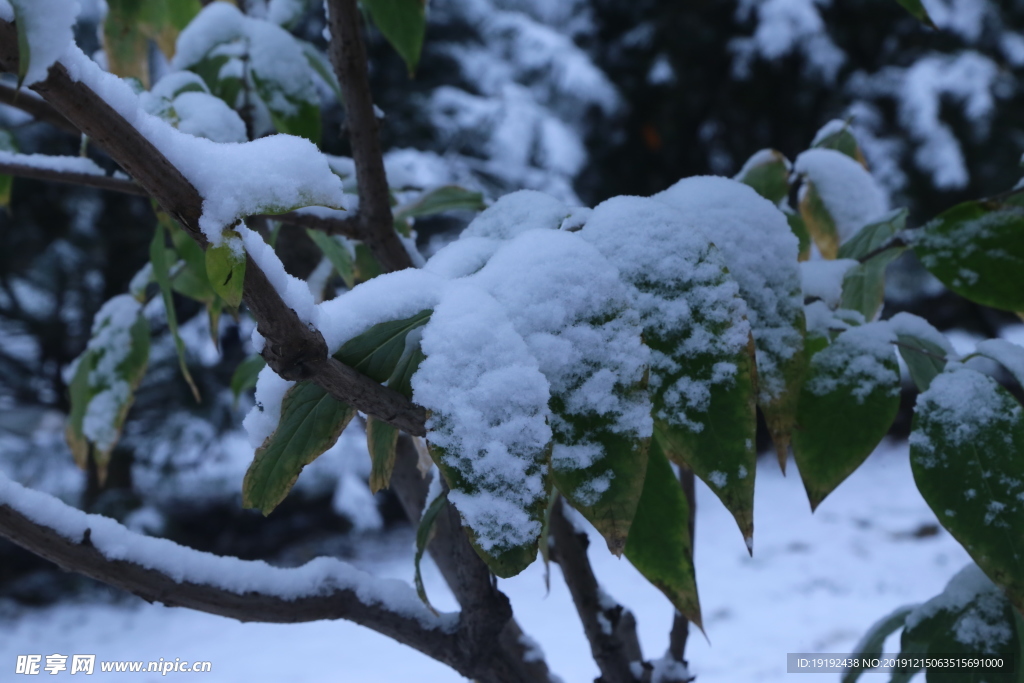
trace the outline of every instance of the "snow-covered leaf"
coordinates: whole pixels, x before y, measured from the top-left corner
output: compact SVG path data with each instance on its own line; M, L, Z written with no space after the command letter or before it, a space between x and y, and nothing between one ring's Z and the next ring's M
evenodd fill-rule
M866 168L867 164L859 145L850 128L848 122L840 120L832 120L818 131L812 143L811 148L830 149L838 151L855 160Z
M899 405L899 372L892 343L893 333L887 323L869 323L843 332L828 346L814 354L810 361L807 377L801 393L797 413L797 427L793 435L794 454L812 509L816 509L825 497L860 466L884 437L896 416Z
M754 349L744 303L719 251L704 235L687 225L685 214L652 199L621 197L605 201L593 211L580 235L595 245L618 269L623 279L635 288L634 299L642 318L644 342L651 350L650 386L656 435L667 457L692 469L714 491L733 514L745 538L751 538L756 434Z
M411 332L423 326L429 321L432 312L428 309L421 311L412 317L401 320L376 324L365 332L347 341L335 355L338 360L379 382L387 382L392 376L406 352L407 338Z
M165 223L170 223L171 219L160 211L153 239L150 245L150 260L153 265L153 275L160 289L166 313L168 327L174 341L179 363L179 367L197 402L200 401L200 394L188 368L184 344L179 334L177 316L173 300L168 251L165 247ZM201 258L202 250L195 246ZM205 280L205 266L202 266L203 276ZM185 239L191 241L186 234Z
M288 388L282 400L280 418L276 428L257 450L243 481L243 507L257 508L266 516L285 499L304 467L334 445L340 435L356 413L355 409L334 399L322 387L304 380Z
M257 378L260 372L266 365L266 363L262 356L254 354L243 360L237 367L231 378L230 385L236 404L241 394L255 387L257 382Z
M980 200L962 203L944 212L914 233L911 244L922 264L951 290L977 303L1009 311L1024 311L1024 289L1019 281L1024 268L1024 207L1010 201Z
M1020 662L1017 622L1012 604L999 588L976 565L972 564L955 574L942 593L914 609L907 617L901 639L901 654L917 657L953 657L962 658L1003 656L1005 667L959 669L946 666L925 668L927 683L1018 683Z
M945 369L947 362L954 354L952 347L947 339L929 323L920 317L905 313L899 313L888 321L895 334L897 348L906 363L912 379L920 391L926 391L935 377Z
M97 467L100 483L104 481L111 454L118 440L128 412L134 400L134 393L142 379L149 359L150 337L149 325L143 313L141 304L127 293L110 299L98 312L93 323L92 335L83 354L76 361L78 365L70 387L72 405L66 431L68 444L79 466L86 467L90 452Z
M367 445L371 460L371 471L369 481L369 486L372 493L376 493L380 490L388 487L395 462L397 441L399 434L399 430L393 426L372 416L368 416L366 422L366 431Z
M943 526L959 541L987 575L1005 590L1018 610L1024 609L1024 478L1024 409L1010 393L987 376L962 366L955 366L938 375L917 401L910 440L912 470L919 490Z
M254 68L251 74L257 93L266 105L275 128L278 132L305 138L316 144L320 142L322 130L320 107L314 103L290 94L281 84L273 80L263 78Z
M426 0L361 0L362 5L367 9L374 24L405 61L410 76L415 73L421 54L426 26Z
M220 245L208 247L205 254L205 263L207 276L215 292L219 296L232 308L236 308L241 304L243 291L246 263L245 252L240 240L236 235L225 239Z
M643 576L665 594L676 609L699 628L703 629L693 561L693 546L689 528L691 512L684 492L656 438L650 448L646 475L640 500L625 548L625 555Z
M787 208L786 215L787 221L794 235L798 240L798 260L802 262L807 261L810 257L810 249L812 241L807 225L800 213L793 212Z
M18 69L18 86L29 86L46 78L50 68L74 42L73 30L80 7L77 0L10 0L17 31L19 56Z
M1014 378L1019 385L1024 387L1024 347L1004 339L988 339L978 343L976 350L976 355L985 357L1000 363Z
M394 214L396 221L422 216L428 216L452 210L462 210L479 211L486 208L482 193L469 190L458 185L447 185L426 192L414 201L396 208Z
M771 149L764 149L754 154L744 165L734 179L751 187L761 195L773 203L777 204L787 196L789 191L789 176L791 164L782 153Z
M885 272L888 265L902 254L906 247L895 247L876 254L847 272L843 282L841 308L858 311L869 321L873 319L881 307L884 298ZM851 239L841 245L838 251L838 258L860 259L870 254L885 244L897 233L904 228L907 214L905 208L891 214L881 221L865 226Z
M321 231L307 228L306 231L311 240L317 245L330 262L344 282L347 288L352 289L355 284L355 276L353 255L349 247L341 242L339 238L325 233Z
M858 643L851 650L852 656L858 660L879 658L883 653L884 642L892 633L903 627L907 617L918 605L906 605L895 610L872 625ZM856 683L860 676L868 668L859 666L847 669L843 674L840 683Z

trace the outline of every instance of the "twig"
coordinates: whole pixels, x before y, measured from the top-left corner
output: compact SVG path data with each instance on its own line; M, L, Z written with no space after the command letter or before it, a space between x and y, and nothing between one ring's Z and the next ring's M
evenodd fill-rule
M635 683L637 679L631 666L633 662L643 663L635 632L635 623L631 616L624 628L619 628L628 613L601 591L587 556L588 538L586 534L578 532L564 515L563 502L554 506L551 516L551 532L555 541L553 557L558 563L571 594L591 648L592 654L602 674L601 683Z
M892 249L910 246L901 237L895 236L880 246L857 259L859 263L863 264L880 254Z
M39 180L73 184L141 196L148 196L147 192L141 187L129 179L74 172L51 170L25 164L0 163L0 174L34 179Z
M26 112L38 121L45 122L74 135L80 135L80 131L62 115L56 111L47 103L34 94L23 89L19 90L5 84L0 83L0 102Z

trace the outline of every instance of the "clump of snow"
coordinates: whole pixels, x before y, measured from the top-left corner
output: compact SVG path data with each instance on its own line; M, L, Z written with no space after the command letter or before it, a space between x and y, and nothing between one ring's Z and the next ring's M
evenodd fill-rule
M284 395L295 383L281 378L267 365L258 374L255 392L255 404L243 421L243 426L247 433L251 446L255 449L260 447L276 430L280 419Z
M899 378L893 344L895 336L889 324L874 322L848 329L840 334L833 343L814 355L811 362L812 377L805 385L806 389L815 395L821 396L835 391L841 387L852 386L852 394L861 405L868 396L880 389L891 395L899 394Z
M886 321L896 336L906 336L918 338L936 346L944 351L949 359L955 358L956 354L953 347L948 338L924 319L912 314L901 312Z
M551 437L548 384L522 337L517 333L496 300L478 288L462 281L449 286L424 329L421 346L426 358L412 378L413 400L432 413L427 423L429 441L444 452L442 463L467 484L453 489L448 496L485 551L490 552L505 550L536 541L542 528L528 511L545 500L546 450Z
M964 645L987 652L997 652L999 646L1008 644L1014 634L1008 603L1000 588L994 584L975 563L965 567L952 578L942 593L918 607L907 616L905 626L907 630L913 629L926 620L934 617L941 612L958 613L952 628L956 640Z
M709 410L711 386L716 383L733 384L736 367L715 359L733 359L744 353L750 336L746 305L740 297L737 283L728 276L722 256L704 234L689 225L684 214L661 202L640 197L617 197L604 202L593 211L579 235L590 242L618 269L623 280L630 285L634 308L640 313L645 340L652 347L650 387L654 390L656 417L697 432L703 428L702 416ZM695 377L692 369L707 366L707 372Z
M501 240L484 237L474 237L463 234L460 238L451 242L440 249L428 260L424 267L426 271L431 272L448 279L460 278L475 273L481 269L502 244Z
M245 124L241 117L221 99L206 92L190 89L167 96L157 96L155 87L153 93L141 93L141 100L147 111L169 121L180 131L199 137L222 143L240 143L248 140ZM169 80L181 83L179 79L169 79L165 77L160 83Z
M272 285L288 306L293 309L301 320L312 327L316 327L319 312L306 282L288 274L273 248L265 242L260 234L240 224L236 229L248 254L264 273Z
M981 434L993 430L1009 432L1020 427L1024 410L1016 401L1009 411L997 390L999 385L992 378L960 365L949 363L945 371L936 376L927 390L919 395L915 407L915 414L930 425L938 425L942 430L943 437L954 447L971 443ZM934 466L933 447L923 434L918 436L916 444L925 458L931 458L923 464Z
M29 51L29 62L27 66L21 65L25 72L23 85L29 86L45 79L51 66L74 44L73 28L81 7L76 0L10 0L14 11L7 14L12 15L7 21L15 20L27 39Z
M864 226L883 217L888 210L888 201L884 192L870 174L857 161L838 151L830 149L810 149L798 156L794 165L795 172L804 175L811 182L834 221L841 242L850 239Z
M218 143L181 132L159 118L145 111L138 97L126 82L104 71L76 47L71 47L61 59L71 78L86 85L104 100L155 146L196 188L203 198L203 212L199 226L213 245L220 245L223 229L248 215L281 211L300 206L321 205L345 209L347 202L341 181L331 170L325 158L310 141L293 136L275 135L244 143ZM228 6L223 3L215 3L209 7Z
M847 272L852 268L858 265L858 261L851 259L838 259L834 260L817 260L807 261L799 263L803 295L808 298L816 298L825 302L831 309L838 306L842 297L843 280Z
M784 215L770 202L745 185L725 178L707 176L686 178L653 197L680 210L688 224L699 230L718 247L747 305L747 312L756 345L759 388L762 400L771 400L781 395L785 387L782 368L789 360L802 351L803 304L797 260L798 244Z
M546 194L530 190L522 190L504 196L474 219L462 233L462 237L480 237L501 240L508 240L525 231L537 229L559 229L564 219L570 215L571 211L565 204Z

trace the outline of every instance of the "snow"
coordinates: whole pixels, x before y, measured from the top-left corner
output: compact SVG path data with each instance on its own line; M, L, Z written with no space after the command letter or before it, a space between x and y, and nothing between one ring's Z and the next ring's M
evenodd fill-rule
M850 269L858 265L858 261L851 259L837 259L835 260L818 260L806 261L799 264L803 294L807 298L816 298L822 300L831 308L837 307L841 301L843 281L846 274Z
M267 365L259 373L255 390L255 405L246 416L242 423L247 433L252 449L258 449L270 435L274 433L280 420L283 399L285 394L295 383L280 377Z
M84 513L48 495L27 489L0 474L0 504L6 505L38 524L48 527L64 538L79 543L88 531L90 544L107 559L125 561L159 571L178 583L187 582L208 585L241 595L252 591L289 600L328 594L336 590L352 590L363 604L381 606L418 621L426 628L452 630L458 622L455 615L437 616L420 601L411 587L398 581L377 578L338 560L320 557L298 568L285 569L273 567L261 561L246 561L193 550L162 539L144 536L131 531L110 518Z
M756 57L776 61L794 52L800 52L806 59L806 69L809 74L831 84L846 60L846 55L830 38L818 7L828 3L818 0L742 0L737 6L736 17L741 22L745 22L756 12L756 27L753 36L732 39L728 46L734 57L733 74L736 79L750 78L751 66Z
M178 118L177 128L182 132L221 143L241 143L247 140L245 124L241 117L221 99L205 93L197 92L184 92L173 99L171 105Z
M1012 630L1005 622L1006 599L999 588L991 581L977 565L972 563L965 567L952 578L942 593L917 608L906 617L906 628L912 629L925 620L944 612L959 612L967 608L965 612L959 615L952 626L955 638L961 643L984 652L1000 653L999 646L1007 644L1013 636Z
M830 149L810 149L797 156L794 166L796 172L804 175L813 185L835 223L840 242L848 241L864 226L883 217L888 211L888 201L884 192L870 174L858 162L841 152Z
M0 150L0 163L22 165L41 170L69 173L74 173L90 175L105 176L106 172L89 158L83 157L36 154L23 154Z
M815 354L811 362L811 371L815 374L805 385L805 389L816 396L822 396L845 386L853 385L851 393L861 405L869 395L880 389L886 389L889 395L899 394L900 387L894 347L895 335L886 323L874 322L851 328L841 333L832 344Z
M815 148L829 137L840 133L844 130L849 128L849 122L839 119L832 119L819 129L812 140L810 147Z
M265 274L267 278L286 304L298 315L299 319L315 328L319 317L319 310L314 302L314 298L306 282L288 274L273 248L265 242L260 234L249 229L243 224L236 228L249 255Z
M293 136L275 135L244 143L218 143L181 132L143 109L138 97L125 81L102 70L75 46L61 58L71 78L88 86L110 105L157 148L196 188L204 199L200 227L212 244L220 244L222 230L248 215L288 210L300 206L321 205L346 209L347 201L341 181L330 169L326 159L310 141ZM223 3L214 3L209 7L228 7Z
M1020 386L1024 387L1024 347L1003 339L987 339L977 344L977 353L1000 363L1015 379Z
M746 185L724 178L705 176L684 179L653 197L680 210L690 225L699 230L718 247L747 304L750 323L756 345L759 388L763 398L771 399L780 395L785 387L780 366L802 350L803 338L798 328L802 317L802 299L797 261L798 243L785 217L777 208Z
M886 321L895 335L914 337L928 342L944 350L948 357L953 358L957 355L948 337L940 332L923 318L909 313L901 312Z
M508 240L525 231L537 229L559 229L562 223L570 214L570 209L554 197L537 191L522 190L505 195L474 219L462 233L462 237L478 237L502 240Z
M73 28L80 9L79 3L75 0L10 0L13 7L13 14L5 8L6 21L16 20L20 30L24 32L29 45L29 63L25 69L23 85L29 86L45 79L51 66L74 44Z
M703 683L784 683L793 677L786 673L786 652L850 652L868 627L899 605L924 602L935 596L970 557L946 532L916 538L912 532L936 521L913 484L905 446L887 442L810 516L799 478L783 476L774 462L759 462L755 507L759 552L752 558L735 539L733 518L707 487L698 482L695 561L709 641L691 637L686 648L691 671ZM116 604L83 601L5 611L0 620L5 636L0 643L0 660L9 661L25 653L95 653L100 660L154 660L163 657L213 661L215 679L224 683L313 683L337 676L340 659L348 680L405 683L412 673L421 683L462 683L464 679L440 663L364 628L341 620L288 625L249 623L132 600ZM538 562L513 579L499 581L499 588L511 597L516 617L531 641L545 645L549 665L568 682L594 680L599 674L557 564L553 564L550 594L545 590L543 565ZM656 660L666 649L674 608L627 563L612 557L592 529L590 556L599 581L636 615L645 656ZM413 528L365 545L350 562L375 576L412 582ZM445 611L458 608L429 556L422 565L425 584L435 606ZM835 683L837 674L805 674L800 680ZM891 640L884 651L899 651Z
M914 413L923 419L926 415L928 423L941 425L943 435L952 447L970 443L980 434L994 428L1013 430L1021 424L1023 410L1018 404L1010 414L1006 414L1001 396L996 393L997 383L991 378L976 371L950 363L945 370L933 380L928 390L918 396ZM934 460L931 446L922 434L914 444L921 447L923 464L927 467L943 464Z

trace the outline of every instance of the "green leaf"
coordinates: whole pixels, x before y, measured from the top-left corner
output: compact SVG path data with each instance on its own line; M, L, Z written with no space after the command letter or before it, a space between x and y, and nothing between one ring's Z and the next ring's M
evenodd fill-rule
M805 177L799 205L799 211L811 237L824 258L833 260L837 257L839 246L839 236L835 221L818 192L813 182Z
M981 200L962 203L936 217L913 235L912 246L922 264L951 290L977 303L1009 311L1024 311L1024 288L1019 281L1024 268L1024 207L996 200Z
M907 617L918 605L908 605L899 608L872 625L854 648L851 654L858 659L872 659L880 657L883 653L884 643L888 636L903 627ZM854 683L860 678L860 674L867 670L865 667L856 667L848 669L842 676L840 683Z
M545 586L547 591L550 592L550 539L551 533L550 529L551 521L551 517L555 506L560 499L560 495L557 490L552 489L544 515L541 536L539 542L539 551L544 564L545 576Z
M784 212L788 223L793 233L798 238L798 261L807 261L810 257L810 248L812 240L806 224L802 216L798 213L793 213L788 210Z
M689 530L691 511L681 486L655 438L650 448L646 475L641 496L625 548L625 555L643 576L665 594L680 613L703 630L701 614L695 579L692 539Z
M89 382L89 376L95 367L97 359L97 354L86 351L78 358L75 373L69 385L70 410L65 430L65 437L74 460L79 467L83 469L87 467L90 448L89 442L83 431L83 424L88 404L95 392L91 388Z
M749 186L774 204L778 204L789 194L789 185L790 163L783 154L775 150L767 149L758 152L748 160L735 179Z
M406 351L406 337L412 331L425 325L430 318L432 310L426 309L406 319L382 323L375 325L365 332L346 342L334 356L338 360L377 381L383 383L391 378Z
M198 389L188 369L184 344L179 334L177 317L175 310L169 273L169 266L165 244L165 221L171 220L161 213L158 217L158 222L150 248L150 258L153 265L153 274L159 286L165 307L168 326L173 338L178 357L180 370L198 403L201 399Z
M388 488L395 463L397 440L400 432L396 427L368 415L366 422L366 430L367 444L371 460L371 471L369 481L369 486L372 493L376 493L382 489Z
M812 146L813 148L830 149L836 150L857 161L863 166L867 168L866 160L855 137L846 122L840 129L820 137L816 141Z
M289 388L283 398L279 423L276 429L257 450L243 481L243 507L257 508L266 516L285 499L304 467L334 445L342 432L356 413L355 409L334 399L322 388L312 382L302 381Z
M31 47L28 35L28 21L23 19L19 20L23 11L20 4L28 0L16 0L12 4L14 9L15 23L17 33L19 57L18 70L18 88L20 88L27 74L31 59Z
M178 33L198 14L202 7L199 0L107 0L108 7L103 29L103 45L110 71L122 77L134 77L145 83L149 83L149 65L148 54L150 41L155 42L168 59L172 57Z
M367 246L361 242L356 245L355 276L356 282L364 282L383 274L384 270Z
M406 63L410 77L415 73L421 53L426 29L426 0L361 0L362 5L369 13L373 22Z
M282 83L262 78L254 69L251 73L257 94L266 105L272 121L278 132L306 138L317 145L320 143L322 128L320 109L316 102L297 99L287 94ZM282 213L292 209L287 209L276 213Z
M931 341L916 335L902 334L897 334L897 348L908 367L909 373L919 391L926 391L934 378L944 371L947 362L947 354L945 349Z
M904 252L906 247L895 247L879 253L849 270L844 278L840 308L859 311L869 321L874 318L881 306L884 298L885 272L888 265ZM907 213L904 208L890 214L880 221L865 226L852 238L840 246L837 258L860 259L872 253L888 242L905 227Z
M352 289L355 284L355 278L353 256L348 247L337 238L320 231L307 228L306 231L311 240L316 244L327 258L343 280L347 288Z
M986 574L1005 591L1018 610L1024 611L1024 484L1019 476L1024 469L1024 410L1014 397L991 378L959 365L938 375L918 398L910 441L911 464L917 487L944 527L958 540Z
M13 183L13 176L5 175L0 175L0 207L9 208L11 197L11 191ZM10 152L18 152L19 150L16 142L12 134L7 129L0 129L0 150Z
M422 578L420 566L423 555L431 539L437 517L447 504L447 491L433 499L424 512L416 532L416 550L414 562L415 568L415 574L414 581L417 593L422 601L433 610L427 597Z
M316 46L306 41L295 39L300 46L310 66L329 86L339 102L343 102L343 98L340 87L332 66L327 58Z
M899 4L911 14L915 18L926 25L936 30L937 28L920 0L896 0Z
M471 191L458 185L446 185L424 193L415 201L397 208L394 212L396 222L410 218L433 215L453 210L461 210L480 211L486 208L482 193Z
M1020 667L1019 638L1014 610L1009 599L972 563L955 575L942 593L914 610L906 619L906 625L901 637L902 654L923 657L949 657L966 658L1003 656L1009 666L1001 669L986 668L929 667L925 669L927 683L1017 683L1019 677L1013 666Z
M241 304L243 293L246 263L245 251L240 239L234 231L228 231L225 235L221 245L208 247L205 254L205 263L207 276L214 291L232 308L236 308Z
M807 378L800 396L797 412L797 427L793 435L794 454L812 510L859 466L882 440L895 419L899 404L899 372L886 323L870 323L844 331L833 343L811 357Z
M266 365L265 360L259 355L252 355L242 361L237 367L231 378L230 386L234 399L236 405L241 394L255 387L257 382L257 377L260 372Z

